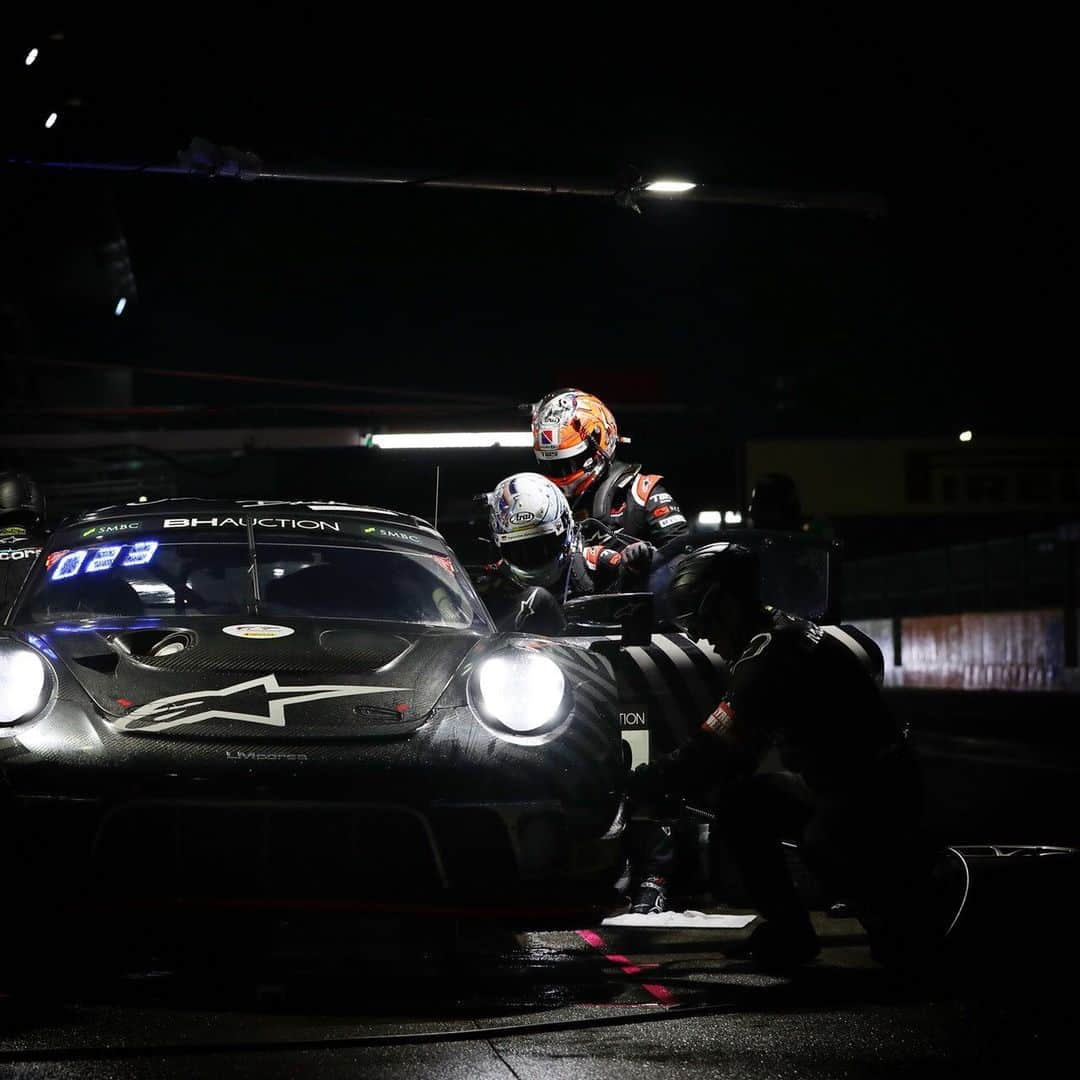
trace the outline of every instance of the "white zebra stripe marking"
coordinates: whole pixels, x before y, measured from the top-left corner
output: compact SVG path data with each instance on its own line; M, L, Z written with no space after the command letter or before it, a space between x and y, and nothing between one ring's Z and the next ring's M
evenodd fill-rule
M690 658L679 646L663 635L653 635L653 644L671 658L685 678L685 683L698 709L702 722L715 706L716 702L710 700L710 695L699 672Z
M641 646L631 646L626 648L626 653L637 665L646 679L657 701L662 705L665 717L670 729L680 741L687 739L690 733L688 722L673 698L663 674L651 656Z

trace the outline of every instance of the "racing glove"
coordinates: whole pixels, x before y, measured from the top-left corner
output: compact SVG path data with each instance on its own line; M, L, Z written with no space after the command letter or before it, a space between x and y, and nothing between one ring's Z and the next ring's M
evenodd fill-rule
M653 544L646 541L638 540L626 547L622 553L625 569L635 573L645 572L650 568L653 554L656 550Z
M740 755L729 752L715 736L705 731L699 731L674 751L636 768L628 778L627 793L637 802L653 802L665 798L678 798L701 793L738 775L745 763Z
M627 791L634 803L644 803L653 802L670 794L667 772L667 761L662 758L647 764L640 765L628 776Z

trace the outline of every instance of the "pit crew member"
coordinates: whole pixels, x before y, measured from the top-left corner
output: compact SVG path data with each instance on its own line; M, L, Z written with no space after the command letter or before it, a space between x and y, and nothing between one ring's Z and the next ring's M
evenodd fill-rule
M728 855L737 865L755 907L766 920L750 937L750 952L761 968L780 968L808 961L819 952L819 941L790 877L781 842L797 839L804 862L834 894L852 898L877 958L887 963L929 943L918 915L933 855L921 829L922 791L919 774L900 727L890 713L867 661L880 653L853 628L826 628L761 605L757 556L745 547L720 541L686 555L673 574L669 597L690 637L707 639L721 656L732 661L730 685L720 703L692 739L672 753L634 771L630 789L638 800L718 791L713 866ZM777 746L785 771L754 773L769 746Z

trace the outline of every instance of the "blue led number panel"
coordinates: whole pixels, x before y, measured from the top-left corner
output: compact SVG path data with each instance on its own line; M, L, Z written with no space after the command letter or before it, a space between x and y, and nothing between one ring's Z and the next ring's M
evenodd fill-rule
M66 579L77 575L88 553L86 549L71 551L60 559L52 575L54 581Z
M94 549L85 549L70 551L60 559L51 575L53 581L73 578L81 572L92 573L109 570L116 564L121 552L125 553L120 565L124 567L144 566L150 563L154 557L159 546L157 541L150 540L137 542L131 545L109 545Z
M122 546L116 545L99 548L85 568L85 573L91 573L106 570L112 566L120 552Z
M158 547L158 541L138 541L130 547L122 564L125 567L139 566L148 564L154 556Z

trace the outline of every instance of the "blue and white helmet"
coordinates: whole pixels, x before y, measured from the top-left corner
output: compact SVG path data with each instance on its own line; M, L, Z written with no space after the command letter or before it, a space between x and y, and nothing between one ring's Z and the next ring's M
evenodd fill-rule
M556 583L566 567L571 553L574 531L570 507L563 493L547 478L537 473L522 472L502 480L488 497L490 529L493 539L513 578L522 584L546 586Z

